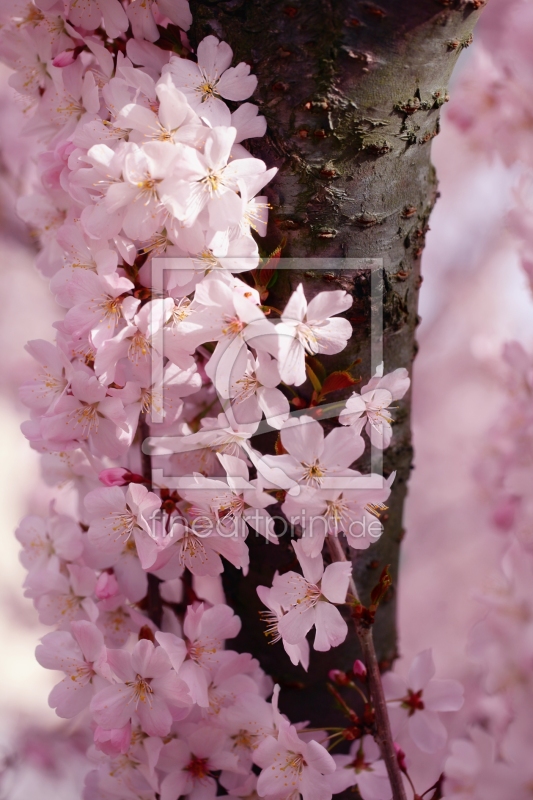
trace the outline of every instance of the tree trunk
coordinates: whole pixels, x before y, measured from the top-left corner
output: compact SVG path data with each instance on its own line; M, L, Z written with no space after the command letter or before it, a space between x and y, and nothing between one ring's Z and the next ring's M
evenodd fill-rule
M386 373L400 366L410 370L416 350L417 296L420 283L420 260L430 212L436 197L436 177L430 161L431 140L438 132L440 107L447 99L447 83L460 51L467 46L483 0L383 0L378 4L354 0L224 0L208 2L190 1L195 22L191 35L193 44L210 33L230 43L237 61L247 61L260 82L253 99L269 122L266 138L251 141L252 153L280 171L267 190L272 207L267 244L269 251L286 238L282 257L383 258L383 348ZM310 719L313 725L338 724L339 717L325 686L329 668L349 669L358 653L353 632L342 647L325 654L312 652L310 673L292 667L279 644L269 647L257 614L262 607L254 591L257 584L270 585L275 569L286 570L295 557L287 546L275 547L250 536L251 568L247 578L227 567L224 583L229 600L244 623L235 647L255 654L267 672L282 684L282 708L294 721ZM333 261L327 271L283 270L267 302L281 309L292 291L302 281L308 299L321 290L344 288L354 296L354 305L347 314L355 330L348 348L338 357L321 358L328 371L353 364L365 383L370 376L369 275L365 270L347 271ZM408 400L400 402L392 446L385 452L384 473L397 472L382 539L354 559L354 575L364 603L384 566L388 563L396 586L403 506L412 459ZM378 611L374 632L377 653L384 669L397 657L396 604L393 590Z

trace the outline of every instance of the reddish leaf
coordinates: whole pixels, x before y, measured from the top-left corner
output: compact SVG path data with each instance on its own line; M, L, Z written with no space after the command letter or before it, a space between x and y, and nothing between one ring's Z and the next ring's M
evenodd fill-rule
M334 372L327 377L322 386L321 393L322 396L354 385L357 381L346 371L337 371L339 372Z

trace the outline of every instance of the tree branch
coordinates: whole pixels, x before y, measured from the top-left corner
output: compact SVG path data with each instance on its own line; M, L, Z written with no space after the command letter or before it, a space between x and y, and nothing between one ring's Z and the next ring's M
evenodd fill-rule
M393 794L393 800L406 800L405 789L394 745L381 678L378 661L373 640L372 627L354 619L355 630L361 647L364 662L366 667L371 698L375 713L376 739L386 766ZM348 560L338 536L327 536L328 547L332 560L338 562ZM351 577L349 588L355 600L359 601L359 596L355 582Z

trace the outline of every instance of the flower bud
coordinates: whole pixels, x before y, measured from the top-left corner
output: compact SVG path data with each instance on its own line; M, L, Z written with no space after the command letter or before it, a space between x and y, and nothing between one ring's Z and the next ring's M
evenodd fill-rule
M357 659L354 663L352 668L354 675L362 678L366 678L367 674L367 670L365 664L361 660Z
M95 587L95 593L98 598L102 600L116 596L119 592L119 587L115 575L111 573L103 572L97 579Z
M351 682L345 672L337 669L331 669L328 674L329 679L334 683L341 686L346 686Z
M69 66L75 62L76 58L75 51L71 50L66 50L56 55L52 62L54 67L63 68Z

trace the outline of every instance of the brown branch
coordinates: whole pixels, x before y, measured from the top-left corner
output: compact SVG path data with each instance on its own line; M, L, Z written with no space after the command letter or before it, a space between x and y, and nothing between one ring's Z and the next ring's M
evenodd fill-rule
M159 589L161 581L158 577L152 574L148 573L148 592L145 601L146 605L145 612L152 622L159 628L161 627L163 608L162 600ZM139 432L142 474L146 482L149 489L152 490L152 471L151 456L144 452L142 445L145 439L149 438L149 426L144 418L139 424Z
M371 698L375 712L376 740L380 748L381 754L385 763L393 794L393 800L407 800L401 772L394 745L375 647L373 641L372 628L355 619L354 620L355 631L358 638L367 672ZM339 538L334 536L328 536L328 546L332 561L348 561L347 557ZM351 577L349 589L355 600L359 602L359 596L355 582Z

